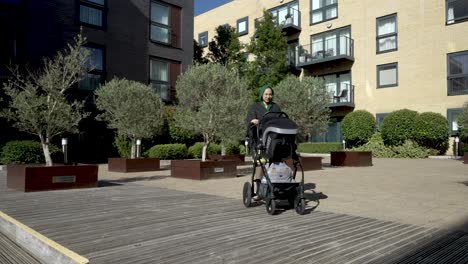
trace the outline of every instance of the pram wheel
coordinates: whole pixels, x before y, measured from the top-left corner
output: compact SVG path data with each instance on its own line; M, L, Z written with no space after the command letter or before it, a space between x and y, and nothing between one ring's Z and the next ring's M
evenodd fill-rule
M245 182L243 189L243 200L244 206L248 208L249 207L251 206L252 196L252 191L251 184L249 182Z
M305 200L306 199L297 197L295 201L295 208L296 212L300 215L303 215L305 212Z
M274 215L276 210L276 201L273 199L267 199L266 204L266 210L269 215Z

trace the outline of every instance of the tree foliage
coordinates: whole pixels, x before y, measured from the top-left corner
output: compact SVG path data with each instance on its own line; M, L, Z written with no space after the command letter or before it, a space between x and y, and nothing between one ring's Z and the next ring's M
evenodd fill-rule
M208 63L208 59L207 59L203 56L204 52L203 48L199 46L198 42L195 40L193 40L194 55L193 56L193 64L204 64Z
M52 59L44 58L42 68L35 72L28 70L24 73L17 67L11 68L12 76L5 84L3 88L5 92L11 99L8 105L8 110L1 113L2 116L14 122L14 126L20 130L32 134L37 135L40 139L44 154L45 159L48 166L52 165L52 160L50 155L49 144L54 137L66 132L76 132L79 121L86 115L83 111L83 103L74 101L67 97L67 91L78 82L86 71L85 67L88 56L88 51L81 46L85 43L85 39L80 34L75 38L73 43L68 45L63 51L59 51Z
M131 157L135 159L136 153L136 140L150 137L158 133L162 127L164 122L163 113L163 103L160 97L153 91L151 87L145 84L134 81L123 79L114 79L99 88L96 92L97 97L96 104L99 110L104 112L97 117L108 122L108 127L112 129L116 129L118 135L124 136L130 139L132 143L132 148Z
M420 114L415 118L415 122L412 137L414 141L420 145L428 148L437 150L439 153L437 154L445 154L449 146L449 131L448 122L446 118L439 113L429 112L425 112Z
M286 58L288 46L286 37L279 26L277 26L271 13L264 10L262 19L256 22L256 32L247 48L248 52L256 58L248 64L245 75L248 84L253 90L253 94L258 94L258 89L261 85L266 84L275 85L285 78L287 74Z
M213 39L213 40L209 42L209 52L207 56L211 62L220 64L229 68L239 70L244 64L246 60L243 52L242 51L243 47L239 40L239 36L235 28L228 25L221 25L216 28L216 34Z
M328 107L329 99L330 96L322 81L316 78L310 77L305 77L301 80L297 77L293 76L289 76L274 87L275 95L274 100L279 104L283 111L287 113L291 119L296 122L303 140L306 140L308 137L325 132L328 126L329 116L330 111Z
M418 113L415 111L407 109L400 109L392 112L385 117L382 124L381 129L381 135L383 140L386 145L393 146L401 145L407 140L411 139L412 137L416 117L418 116Z
M458 130L459 136L463 142L468 142L468 103L467 101L464 105L463 110L458 117L458 121L457 122L458 126Z
M175 121L177 126L203 135L204 144L202 160L206 160L206 149L212 140L232 141L241 139L244 135L245 131L245 127L244 120L249 102L249 98L247 86L235 71L229 69L219 64L209 63L202 65L197 65L193 66L179 77L177 85L179 104L177 108Z

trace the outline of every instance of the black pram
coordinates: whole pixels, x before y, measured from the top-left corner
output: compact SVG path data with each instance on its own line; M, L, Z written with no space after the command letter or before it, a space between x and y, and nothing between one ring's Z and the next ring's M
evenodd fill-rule
M283 112L268 112L263 117L257 126L252 126L249 131L249 139L253 160L254 161L251 182L245 182L243 190L243 202L246 207L250 207L252 203L252 197L256 195L256 200L261 200L265 201L266 209L269 214L274 214L280 200L287 200L290 206L295 208L296 212L302 215L305 211L304 188L304 176L303 169L296 151L296 145L295 141L297 132L297 125ZM257 167L261 168L263 175L257 193L254 193L254 180ZM300 182L295 181L298 166L301 170L302 178ZM292 160L293 170L284 162L290 159Z

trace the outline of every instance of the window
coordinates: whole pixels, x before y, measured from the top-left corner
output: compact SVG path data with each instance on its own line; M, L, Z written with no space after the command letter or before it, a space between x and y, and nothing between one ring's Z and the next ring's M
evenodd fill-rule
M449 123L450 134L453 136L457 135L458 131L458 118L460 114L463 110L462 108L455 108L451 109L447 109L447 119Z
M377 65L377 88L383 88L387 87L398 86L398 63L389 63L391 64Z
M105 26L106 19L105 18L106 14L105 9L105 0L81 0L79 7L79 19L80 23L90 26L101 28Z
M337 4L337 0L311 0L312 11L311 12L311 24L314 24L329 20L336 18L337 18L337 10L338 12Z
M208 33L206 30L205 32L199 33L198 38L198 42L200 47L207 47L208 45Z
M464 0L446 0L446 24L451 24L468 20L468 1Z
M448 54L448 95L457 95L468 94L468 51L463 51L465 52L461 52L450 54Z
M177 78L181 72L181 66L180 62L169 61L162 59L150 59L150 81L151 85L157 94L165 101L172 101L175 96L175 86Z
M151 40L167 44L171 44L171 37L170 16L170 7L165 5L160 4L155 2L151 2Z
M237 32L240 36L248 34L248 17L245 17L238 20L237 21Z
M377 18L377 30L376 47L377 53L389 52L397 50L397 17L395 13L394 15L384 16L386 17Z
M104 47L97 45L89 44L89 46L84 47L90 52L86 66L88 72L84 74L83 78L79 84L79 89L93 91L97 89L104 80L105 72L105 51Z
M390 113L377 113L376 116L376 127L377 131L380 131L384 118Z

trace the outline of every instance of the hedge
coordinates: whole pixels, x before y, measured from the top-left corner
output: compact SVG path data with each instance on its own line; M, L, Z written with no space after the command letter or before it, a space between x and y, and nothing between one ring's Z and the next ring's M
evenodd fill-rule
M193 145L194 146L189 147L188 151L189 157L195 158L196 159L200 159L202 156L203 142L198 142ZM220 154L221 152L221 148L218 144L214 143L210 143L207 151L207 155L210 154Z
M317 143L312 143L308 142L309 143L300 143L297 150L298 152L307 153L329 153L332 151L338 151L343 150L343 146L342 143L338 142Z
M415 120L418 115L419 114L415 111L407 109L402 109L400 110L394 111L387 115L383 121L381 128L381 135L383 140L386 145L390 146L394 146L401 145L407 140L412 138L415 122Z
M41 143L34 141L26 140L24 141L11 141L7 143L3 147L1 151L0 158L0 163L5 164L26 164L45 163L44 155ZM59 148L54 145L49 144L49 150L51 154L51 157L54 162L59 162L63 160L63 155Z
M413 140L417 142L421 146L437 150L439 154L445 154L449 147L449 131L448 122L445 117L438 113L426 112L422 113L415 118L414 130L412 136Z
M162 160L171 160L184 159L188 157L188 150L185 144L162 144L160 145L156 145L149 149L145 154L145 156L154 158L158 158Z

